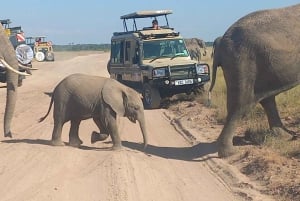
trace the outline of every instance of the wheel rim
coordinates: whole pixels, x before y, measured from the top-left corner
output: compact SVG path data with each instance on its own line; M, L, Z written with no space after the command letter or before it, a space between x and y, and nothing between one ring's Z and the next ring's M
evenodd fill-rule
M39 61L43 61L45 58L45 56L43 52L37 52L35 56L36 60Z

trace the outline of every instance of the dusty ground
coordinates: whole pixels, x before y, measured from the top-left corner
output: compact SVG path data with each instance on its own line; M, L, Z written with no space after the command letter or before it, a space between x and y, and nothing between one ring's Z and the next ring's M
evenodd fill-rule
M33 66L39 69L24 81L24 85L19 90L19 96L12 127L14 134L12 140L0 136L0 189L1 201L48 201L52 200L89 201L178 201L215 200L219 201L250 200L260 201L275 200L261 193L264 187L241 173L239 165L241 162L232 163L233 160L225 160L217 158L215 140L221 129L213 120L211 110L195 102L183 102L179 104L172 105L169 109L147 110L146 114L149 136L149 145L145 153L141 149L142 136L138 126L123 118L119 118L119 128L124 148L120 151L111 151L111 139L94 144L90 144L90 133L97 128L90 119L82 123L80 129L80 136L84 143L79 149L67 146L61 147L54 147L49 145L53 126L53 121L50 115L43 123L37 123L38 119L46 113L50 99L46 94L52 91L55 85L67 75L77 72L98 75L107 76L106 65L108 58L108 53L95 53L86 55L78 52L74 57L69 54L57 53L55 62L34 62ZM0 93L0 102L4 103L6 90L1 84ZM63 130L63 140L68 142L68 123ZM4 108L3 104L0 110L0 128L2 128Z

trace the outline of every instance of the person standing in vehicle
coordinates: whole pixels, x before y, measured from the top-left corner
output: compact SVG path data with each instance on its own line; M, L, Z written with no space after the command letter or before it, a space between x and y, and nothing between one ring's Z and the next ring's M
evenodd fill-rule
M152 22L152 28L155 29L160 29L159 25L158 27L158 23L157 19L154 19Z

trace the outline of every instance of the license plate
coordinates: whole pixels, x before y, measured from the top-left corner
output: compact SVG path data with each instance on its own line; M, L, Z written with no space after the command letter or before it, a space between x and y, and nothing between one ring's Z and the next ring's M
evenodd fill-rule
M193 84L193 79L187 79L183 80L175 80L175 85L184 85Z

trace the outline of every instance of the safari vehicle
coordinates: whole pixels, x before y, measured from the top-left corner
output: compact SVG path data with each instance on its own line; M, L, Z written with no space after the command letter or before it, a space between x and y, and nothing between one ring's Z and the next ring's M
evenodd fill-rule
M26 44L27 44L33 48L34 54L35 59L40 62L45 61L54 61L54 55L52 43L51 41L47 41L45 36L37 36L35 37L26 37Z
M170 10L157 10L155 11L141 11L132 13L119 17L123 20L124 32L114 32L111 41L111 52L110 59L107 65L107 69L111 78L115 79L139 91L143 94L143 100L145 108L152 109L159 108L163 98L170 97L176 94L198 92L210 79L210 74L209 65L192 60L187 49L184 41L180 34L170 27L167 16L173 12ZM147 27L138 28L136 21L141 18L145 18L151 26L151 20L155 19L159 22L163 20L165 25L159 25L158 29ZM133 30L128 30L128 20L132 21Z
M25 38L24 33L21 27L22 26L10 27L11 22L10 19L6 19L4 20L0 20L1 23L4 28L6 33L14 48L16 49L17 46L21 44L25 44Z

